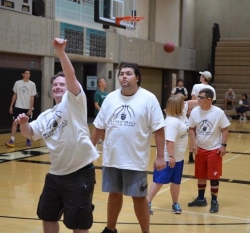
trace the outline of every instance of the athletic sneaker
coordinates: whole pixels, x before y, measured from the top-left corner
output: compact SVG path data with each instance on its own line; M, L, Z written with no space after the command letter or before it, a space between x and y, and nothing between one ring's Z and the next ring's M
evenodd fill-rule
M10 141L5 143L6 146L13 148L15 145L13 141L13 140L10 139Z
M211 203L210 213L217 213L219 210L219 206L218 201L214 200L212 200Z
M150 202L148 202L149 207L149 211L150 215L153 215L154 211L153 213L152 207L152 203Z
M190 159L189 161L188 159L188 164L192 164L196 162L195 161L194 159Z
M181 206L177 203L174 203L172 206L172 211L176 214L181 214L182 210L180 207Z
M193 202L188 203L188 206L191 207L196 207L197 206L198 207L207 206L207 202L205 197L203 200L200 200L197 196L197 198L192 201Z
M101 232L104 233L118 233L116 229L114 230L116 231L109 230L106 226L105 229Z
M31 140L29 139L27 139L26 144L26 146L30 147L31 145Z

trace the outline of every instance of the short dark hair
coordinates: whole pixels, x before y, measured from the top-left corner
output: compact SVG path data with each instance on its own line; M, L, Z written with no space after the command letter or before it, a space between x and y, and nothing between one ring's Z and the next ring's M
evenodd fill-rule
M120 75L120 72L122 68L132 68L134 71L135 75L139 77L138 80L137 84L138 84L139 87L141 83L142 78L141 80L141 72L137 64L135 63L124 63L120 66L119 70L118 75Z
M185 82L181 79L179 79L178 78L177 83L182 82L183 83Z
M103 78L98 78L97 81L97 85L99 88L100 84L99 86L101 80L104 79L102 80L106 80Z
M21 72L23 74L27 71L31 72L30 71L29 69L22 69Z
M53 84L53 82L57 77L62 76L60 77L65 77L65 75L63 71L61 71L59 72L53 76L51 78L51 84Z
M199 92L200 93L198 94L205 93L206 97L209 98L213 99L214 95L214 92L209 88L204 88L200 90Z
M246 94L242 94L243 97L244 95L246 99L248 99L248 95Z

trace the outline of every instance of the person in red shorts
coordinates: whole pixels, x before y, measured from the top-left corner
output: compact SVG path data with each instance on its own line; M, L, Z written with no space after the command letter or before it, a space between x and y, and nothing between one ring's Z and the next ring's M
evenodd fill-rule
M198 197L187 205L190 207L200 206L206 206L207 202L205 196L205 191L207 183L207 180L210 180L211 192L211 205L210 212L215 213L219 211L219 204L217 200L219 185L219 180L222 173L222 158L226 152L228 133L228 128L230 123L224 112L219 108L213 105L212 104L214 94L212 90L208 88L202 88L197 97L199 106L195 107L192 111L189 118L190 127L189 131L192 139L192 150L195 155L195 176L198 180Z

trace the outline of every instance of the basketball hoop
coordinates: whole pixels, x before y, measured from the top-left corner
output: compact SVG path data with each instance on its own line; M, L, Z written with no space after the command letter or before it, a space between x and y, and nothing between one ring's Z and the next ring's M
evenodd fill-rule
M140 16L126 16L122 17L116 17L116 23L117 25L121 25L122 22L123 24L126 28L126 33L125 35L128 37L138 37L138 33L140 26L144 19L144 17ZM123 34L119 29L118 32L119 34Z

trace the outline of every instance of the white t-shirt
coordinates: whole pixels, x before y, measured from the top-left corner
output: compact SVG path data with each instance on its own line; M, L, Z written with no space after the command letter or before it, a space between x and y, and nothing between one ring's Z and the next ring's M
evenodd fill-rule
M197 97L199 94L200 90L204 88L208 88L212 90L214 93L213 101L217 100L216 99L216 93L214 88L208 84L207 84L199 83L201 84L196 84L194 85L192 90L191 95L195 95Z
M164 121L163 114L158 101L154 95L148 91L140 87L138 90L133 96L123 96L120 88L112 92L106 97L98 114L94 122L95 127L101 129L105 129L105 139L103 145L103 166L108 167L113 167L121 169L125 169L143 171L147 171L150 155L150 148L152 132L164 127Z
M16 81L14 85L13 90L17 95L16 104L15 102L15 107L23 109L30 109L30 98L31 96L35 96L37 94L36 87L35 83L29 80L28 82L22 81L24 80L18 80L20 81Z
M165 131L165 140L169 141L174 142L174 155L177 163L178 162L184 160L184 157L187 146L188 140L188 138L189 122L186 116L188 109L188 103L184 101L184 107L182 116L179 117L167 116L165 120L165 126L166 124ZM164 153L166 162L167 161L169 161L168 152L166 146L165 147L165 153Z
M191 128L197 127L196 128L196 140L198 147L208 150L212 150L216 149L220 147L222 142L222 136L221 129L227 127L231 124L230 123L224 112L219 108L215 106L212 105L210 109L206 111L202 110L200 106L195 107L191 112L189 119L190 127Z
M51 163L50 174L63 175L69 174L87 165L97 159L99 156L90 139L90 135L87 120L86 96L81 88L81 92L76 96L67 90L63 97L61 103L55 105L53 109L49 109L39 115L37 119L30 123L34 133L33 139L35 140L43 138L50 152L50 159Z

